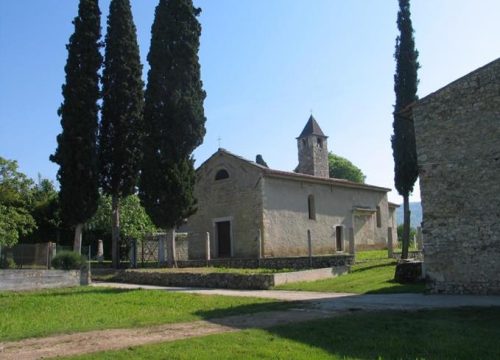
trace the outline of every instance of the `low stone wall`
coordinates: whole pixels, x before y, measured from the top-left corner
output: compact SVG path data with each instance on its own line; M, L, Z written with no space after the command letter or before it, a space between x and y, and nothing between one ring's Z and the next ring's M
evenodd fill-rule
M0 291L6 291L33 290L40 289L64 287L70 287L84 285L88 285L89 281L88 271L72 270L0 270Z
M317 269L294 272L267 274L250 274L216 273L178 272L170 273L159 271L124 270L115 275L112 281L146 285L184 287L217 288L244 289L268 289L274 286L280 285L292 282L307 281L311 281L335 277L347 273L350 268L346 266L335 268Z
M292 269L297 270L326 268L350 266L354 263L354 255L346 254L337 254L328 256L298 257L272 257L259 259L239 258L234 258L212 259L208 261L204 260L197 260L177 261L177 266L181 268L190 267L203 267L208 266L217 267L240 268L258 268L281 269Z
M418 250L416 251L409 251L408 254L409 259L412 259L422 261L424 260L424 256L422 251ZM392 257L399 260L401 257L401 252L393 252L393 256Z

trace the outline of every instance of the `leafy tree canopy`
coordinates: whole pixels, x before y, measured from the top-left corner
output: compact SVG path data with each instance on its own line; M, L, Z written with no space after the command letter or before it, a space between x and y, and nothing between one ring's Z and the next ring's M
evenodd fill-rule
M18 171L18 166L16 161L11 161L0 157L0 245L12 246L18 242L20 237L30 234L36 227L35 221L29 211L32 201L32 197L31 188L34 182L24 174Z
M122 237L140 240L146 235L157 231L157 229L143 207L141 206L140 201L137 195L131 195L122 199L121 208L121 224L120 231ZM88 223L87 226L88 230L96 230L105 234L110 234L111 228L111 223L112 201L111 196L106 195L102 195L99 200L98 210Z
M329 174L330 178L335 178L344 179L355 182L360 183L364 183L366 178L362 171L349 160L340 156L334 154L330 152L328 155L329 169Z

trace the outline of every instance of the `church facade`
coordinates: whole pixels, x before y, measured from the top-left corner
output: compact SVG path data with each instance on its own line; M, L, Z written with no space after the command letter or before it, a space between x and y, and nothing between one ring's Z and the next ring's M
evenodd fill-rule
M356 249L383 248L387 246L388 236L396 237L394 205L388 203L387 194L390 189L370 185L354 183L346 180L329 178L327 137L323 133L312 115L297 140L299 160L298 172L288 172L271 169L240 157L221 148L198 168L195 194L198 200L198 211L188 219L187 227L189 232L189 259L202 259L206 257L206 232L210 234L210 258L250 258L308 256L310 243L312 256L326 255L349 251L349 238L353 239Z

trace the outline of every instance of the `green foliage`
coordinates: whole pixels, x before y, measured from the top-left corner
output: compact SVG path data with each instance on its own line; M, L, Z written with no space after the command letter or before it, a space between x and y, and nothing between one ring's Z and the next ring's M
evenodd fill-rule
M263 158L261 154L258 154L255 161L256 163L265 167L269 167Z
M413 239L414 239L416 234L416 230L414 227L410 227L410 242L409 246L411 247L416 245L413 243ZM398 239L402 239L403 238L403 234L404 226L405 225L401 224L397 226L397 231Z
M353 164L347 159L337 155L330 152L328 155L329 169L329 176L332 178L344 179L358 183L364 183L366 177L360 169Z
M21 237L29 235L32 231L36 229L36 224L29 210L32 203L32 193L31 188L34 182L18 171L18 166L16 161L11 161L0 157L0 245L12 246L16 244Z
M53 268L63 270L76 270L80 269L84 266L86 262L86 258L80 254L76 252L70 251L62 251L58 253L52 260L51 264Z
M158 231L142 206L137 195L131 195L122 199L121 206L121 220L120 233L123 238L131 238L141 240L144 236ZM109 195L102 195L99 200L97 211L87 224L87 230L94 231L103 234L110 234L111 226L112 201Z
M35 231L28 236L23 236L20 242L28 243L56 241L58 232L60 231L61 225L59 206L58 194L54 187L53 183L49 179L44 179L39 176L37 184L34 185L31 191L32 195L32 203L30 208L30 212L36 223L37 227Z
M399 0L399 9L397 23L400 33L396 40L396 48L394 56L396 61L396 72L394 76L394 87L396 98L394 109L394 120L393 125L394 133L391 139L395 168L395 186L399 194L403 196L404 204L404 222L405 226L402 239L402 259L406 259L408 255L410 218L409 213L409 195L413 190L414 184L418 176L418 169L414 128L410 105L417 100L418 77L417 73L419 66L418 59L418 52L415 48L411 18L409 0Z
M418 77L417 73L419 66L418 59L418 52L415 48L410 10L410 4L409 0L399 0L399 8L397 23L400 33L396 40L396 48L394 56L396 61L396 72L394 76L394 87L396 98L394 109L394 134L391 139L395 164L395 187L402 196L407 196L413 191L413 187L418 175L415 138L413 122L412 118L404 110L412 103L418 99L417 93L418 81Z
M15 269L16 267L16 263L12 258L8 257L2 255L0 258L0 269Z
M141 147L143 127L143 93L142 68L136 36L136 28L134 24L129 0L111 0L107 28L104 67L102 80L103 92L102 115L99 136L99 149L101 184L104 193L120 197L125 197L134 193L137 185L142 151Z
M273 300L252 298L221 296L203 296L191 294L167 292L152 290L128 290L92 287L69 288L17 293L9 292L0 292L0 309L8 309L8 311L0 311L0 341L46 336L53 334L116 328L135 328L153 325L200 320L205 319L283 309L291 307L294 303L279 303Z
M97 150L96 143L98 118L99 80L99 71L102 62L100 36L100 12L97 0L80 0L78 15L73 22L75 30L71 37L67 46L68 56L65 68L66 80L62 88L63 102L58 112L61 118L62 133L57 136L58 147L50 159L59 165L57 177L60 184L60 197L61 214L67 224L72 226L86 222L93 214L97 208L98 188Z
M201 26L197 19L201 11L193 6L192 0L160 0L155 12L150 49L148 56L150 67L145 95L145 104L144 117L145 127L144 156L141 174L139 195L148 213L157 226L163 228L170 228L178 224L195 211L196 202L193 196L195 176L191 154L196 147L201 144L205 133L205 118L203 104L206 95L202 88L198 53L200 42Z

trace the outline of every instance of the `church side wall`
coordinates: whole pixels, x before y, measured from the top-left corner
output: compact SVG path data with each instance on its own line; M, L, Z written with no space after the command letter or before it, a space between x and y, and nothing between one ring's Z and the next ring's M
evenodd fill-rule
M279 178L265 177L263 184L263 203L264 211L263 228L264 256L304 256L308 254L307 230L311 230L312 240L312 251L313 255L331 254L336 252L336 226L343 226L343 249L348 252L349 229L353 227L353 207L365 207L375 210L379 205L381 217L381 228L377 227L375 213L371 212L371 227L368 236L363 236L359 230L355 236L355 241L357 249L370 248L382 248L386 246L388 221L389 216L386 193L361 189L354 189L325 184L319 184ZM316 220L309 219L308 208L308 196L313 194L316 213Z
M449 85L419 102L413 110L423 211L423 231L425 268L429 281L430 291L438 293L500 293L500 122L500 59Z
M217 235L214 221L218 219L231 221L232 255L237 258L250 258L258 256L258 237L262 216L262 205L260 185L260 170L255 168L224 154L220 154L198 171L198 177L195 189L195 195L198 201L198 211L188 219L187 227L189 232L189 259L205 259L205 233L210 232L211 258L217 258ZM215 180L216 172L221 169L226 169L230 175L227 179Z

